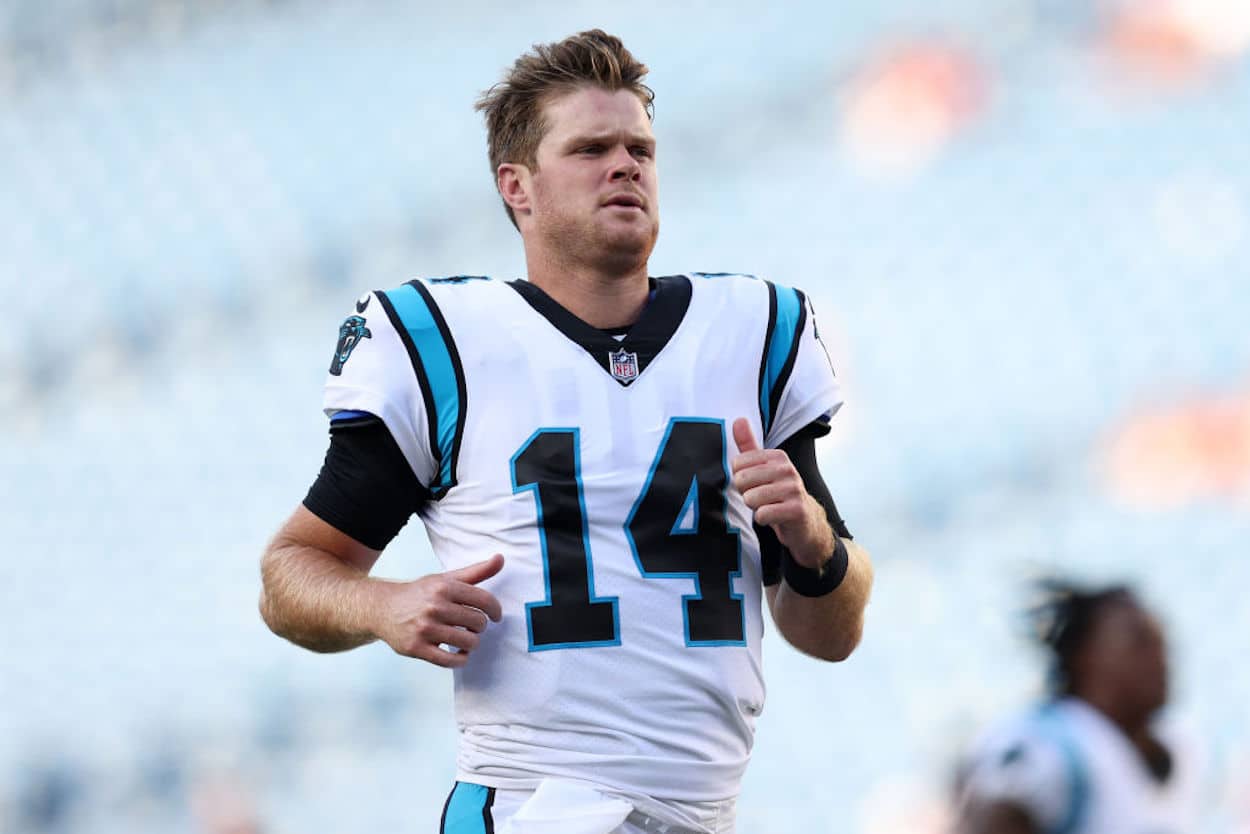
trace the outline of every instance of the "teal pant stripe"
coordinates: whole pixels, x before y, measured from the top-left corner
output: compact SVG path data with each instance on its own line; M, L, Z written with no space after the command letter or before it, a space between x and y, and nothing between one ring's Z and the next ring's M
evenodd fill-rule
M462 782L457 782L449 798L444 814L442 834L493 834L487 830L487 809L491 790L485 786Z
M788 360L802 316L802 305L797 292L791 288L769 285L775 293L777 308L776 320L767 349L765 369L761 382L760 401L763 429L766 435L773 423L772 405L774 390L779 383Z
M410 284L385 293L408 333L424 368L435 410L432 418L436 421L434 435L437 439L440 468L434 482L429 485L431 492L437 493L450 487L454 481L453 462L453 449L463 404L460 395L461 388L450 348L428 304L416 287Z

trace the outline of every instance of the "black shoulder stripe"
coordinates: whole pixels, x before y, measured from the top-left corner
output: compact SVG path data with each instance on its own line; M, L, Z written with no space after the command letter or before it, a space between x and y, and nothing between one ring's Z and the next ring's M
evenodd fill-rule
M420 295L428 307L430 313L443 339L453 370L459 402L458 410L450 452L450 467L443 467L448 471L448 475L432 495L437 501L457 482L456 476L459 453L464 432L468 402L463 365L455 342L440 309L427 288L420 280L414 280L408 282Z
M388 297L383 291L376 291L375 295L405 347L418 380L424 403L428 428L430 449L436 452L439 448L436 408L432 390L419 352L407 328Z
M770 394L770 413L775 420L782 394L786 387L796 361L806 320L806 299L802 292L797 290L793 290L798 297L801 311L794 334L785 362Z
M772 283L766 281L768 296L769 309L767 326L764 336L761 354L758 389L763 393L767 383L767 372L770 349L777 320L777 304L776 289ZM770 420L770 413L763 406L763 399L761 396L761 425L766 435ZM764 438L760 437L760 443L764 444Z

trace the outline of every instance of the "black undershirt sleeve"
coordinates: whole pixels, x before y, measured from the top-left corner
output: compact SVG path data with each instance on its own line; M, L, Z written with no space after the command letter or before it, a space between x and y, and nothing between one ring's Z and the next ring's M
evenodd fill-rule
M816 421L801 429L779 446L790 458L800 476L807 491L820 503L835 534L844 539L854 538L839 513L833 498L819 470L816 457L815 440L829 432L828 424L822 421ZM784 549L770 526L753 525L760 544L763 585L774 585L782 581L781 560Z
M332 526L372 549L383 550L413 515L430 497L428 491L421 485L383 421L372 415L365 415L332 421L330 428L330 442L322 469L302 503L307 509Z

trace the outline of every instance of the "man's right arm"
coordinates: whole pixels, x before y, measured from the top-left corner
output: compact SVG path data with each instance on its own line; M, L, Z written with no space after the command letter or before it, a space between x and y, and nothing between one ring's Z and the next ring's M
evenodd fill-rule
M498 555L469 566L407 582L387 581L368 576L381 552L431 495L424 485L438 467L438 455L426 445L430 427L410 355L401 335L403 328L382 293L363 296L343 324L326 386L324 411L331 416L330 443L324 465L306 497L268 545L262 558L261 615L272 630L294 643L317 652L343 651L380 639L397 652L443 666L463 666L488 621L502 616L495 596L475 585L499 572L503 559Z
M261 562L262 590L260 605L261 615L272 631L298 645L317 652L337 652L357 647L377 639L376 615L383 603L386 583L367 575L381 553L358 542L322 520L301 505L283 525L268 545Z
M300 506L274 537L262 557L261 615L272 631L298 645L319 652L344 651L380 639L398 653L449 668L464 666L490 620L499 621L503 614L497 598L476 584L496 574L504 566L501 555L449 572L431 574L410 582L385 581L367 575L381 552L364 546Z

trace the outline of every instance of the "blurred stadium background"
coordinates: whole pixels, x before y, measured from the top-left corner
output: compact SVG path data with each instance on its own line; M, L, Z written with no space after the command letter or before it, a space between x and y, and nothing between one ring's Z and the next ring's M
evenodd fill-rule
M319 392L343 313L360 292L423 274L523 275L520 244L493 195L475 98L523 48L596 25L618 34L654 71L665 224L653 271L751 271L811 291L849 400L823 450L825 469L852 528L877 557L877 589L863 646L847 664L822 667L768 637L769 699L740 808L741 832L933 833L942 830L952 763L984 722L1037 696L1043 675L1017 625L1028 578L1046 571L1135 582L1166 619L1175 650L1175 717L1201 745L1206 832L1250 832L1250 559L1250 5L1243 0L857 0L847 3L482 3L135 0L0 0L0 285L8 312L0 336L0 523L6 548L0 572L0 831L17 834L431 832L454 773L449 676L374 647L339 656L312 656L271 637L255 613L259 551L316 474L326 437ZM379 563L382 575L411 578L436 566L414 524Z

